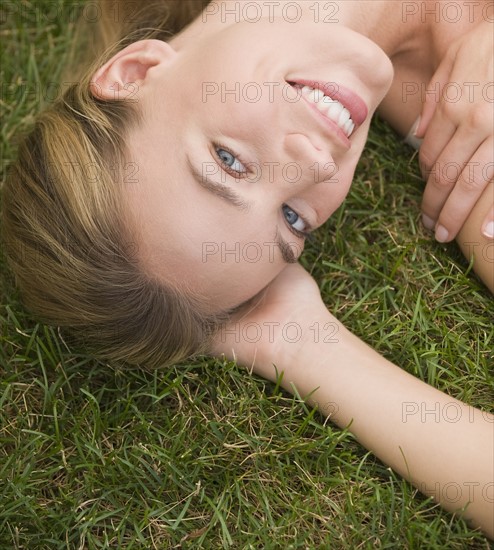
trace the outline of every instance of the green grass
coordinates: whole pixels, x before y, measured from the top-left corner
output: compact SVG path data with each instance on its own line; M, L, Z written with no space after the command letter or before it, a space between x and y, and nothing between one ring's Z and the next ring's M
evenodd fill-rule
M107 365L68 348L56 330L37 324L21 306L0 265L0 549L203 548L465 549L490 548L484 536L439 508L360 446L350 433L337 429L298 399L233 364L206 358L156 372ZM492 408L493 389L494 307L491 296L472 273L455 245L437 245L418 222L422 185L413 155L380 120L375 122L349 198L306 250L303 261L317 279L328 307L355 333L400 367L455 397L485 410ZM14 134L28 126L39 107L39 94L29 92L57 79L73 26L58 8L62 2L17 2L1 29L2 140L1 153L3 169L15 154Z

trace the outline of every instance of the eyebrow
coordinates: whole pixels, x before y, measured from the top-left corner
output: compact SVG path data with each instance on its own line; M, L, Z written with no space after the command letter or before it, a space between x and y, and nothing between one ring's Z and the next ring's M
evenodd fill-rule
M197 183L210 192L226 200L239 209L244 210L249 210L251 205L243 200L242 198L228 187L214 180L212 180L206 175L200 172L197 168L191 161L187 155L187 163L189 168Z
M191 173L198 184L211 193L222 198L237 208L244 211L250 209L251 204L245 201L237 194L228 187L216 181L209 178L200 172L187 155L186 160ZM280 250L284 262L290 264L297 263L298 259L291 246L280 234L276 225L275 243Z

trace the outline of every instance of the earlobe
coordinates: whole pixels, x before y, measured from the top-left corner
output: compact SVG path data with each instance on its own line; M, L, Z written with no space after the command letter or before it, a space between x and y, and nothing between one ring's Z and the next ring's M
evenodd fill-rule
M149 40L142 40L131 44L116 54L106 63L95 72L90 83L90 90L93 96L106 100L120 100L136 98L136 94L140 87L146 85L149 80L148 70L162 63L167 63L173 59L176 53L168 43L159 40L151 39Z

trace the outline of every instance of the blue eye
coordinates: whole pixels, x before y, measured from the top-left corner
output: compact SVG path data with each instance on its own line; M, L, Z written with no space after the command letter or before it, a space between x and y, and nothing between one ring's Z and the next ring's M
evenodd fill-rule
M304 221L302 217L287 205L285 204L282 208L284 217L291 230L298 236L304 238L308 237L309 234L307 230L309 225Z
M240 157L221 147L217 146L215 149L216 153L222 164L225 168L227 172L237 177L247 173L247 169L242 163Z

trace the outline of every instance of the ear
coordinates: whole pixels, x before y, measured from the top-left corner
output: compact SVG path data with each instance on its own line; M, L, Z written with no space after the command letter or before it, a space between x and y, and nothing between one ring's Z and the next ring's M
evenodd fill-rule
M91 80L90 91L96 97L106 100L120 100L134 98L139 88L146 85L150 79L149 69L169 62L177 55L168 43L159 40L149 39L133 43L116 54L106 63L96 71Z

